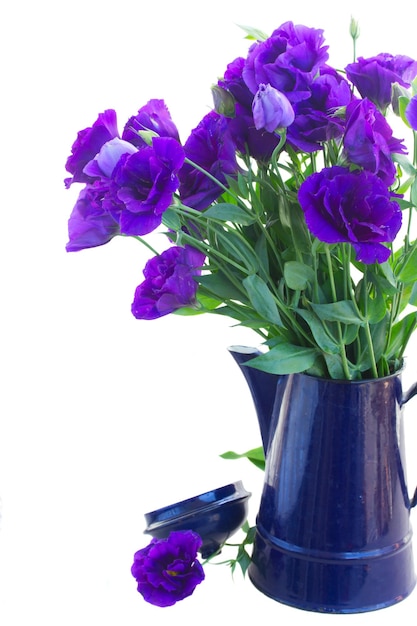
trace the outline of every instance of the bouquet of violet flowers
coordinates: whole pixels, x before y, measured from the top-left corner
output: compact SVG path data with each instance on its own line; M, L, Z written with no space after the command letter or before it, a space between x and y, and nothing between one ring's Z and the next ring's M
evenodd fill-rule
M152 99L127 121L120 136L114 109L103 111L92 126L80 131L66 163L66 186L84 184L70 217L68 252L104 245L117 236L133 237L153 251L133 298L132 313L137 319L150 320L175 312L186 314L210 313L226 316L257 333L266 350L246 364L274 374L306 373L334 379L357 380L383 377L400 369L406 346L417 325L417 240L413 238L412 221L417 205L417 62L408 57L384 52L370 58L356 58L357 24L352 19L353 59L342 71L331 67L323 31L286 21L269 36L247 28L247 38L252 41L246 57L233 60L212 89L214 105L183 144L164 100ZM132 571L146 600L164 607L190 595L205 576L196 559L200 539L192 534L174 536L161 544L156 540L136 554ZM144 237L160 230L165 246L157 252ZM394 136L391 119L401 128L401 138ZM247 559L245 544L239 552Z
M214 105L183 144L164 100L151 99L125 125L120 136L114 110L105 110L90 127L79 132L67 162L66 186L84 184L69 220L68 252L105 244L116 236L131 236L150 247L143 237L160 228L167 244L146 263L143 280L134 293L132 312L137 319L151 320L176 311L189 314L207 312L226 316L257 332L266 351L251 361L251 366L277 374L304 372L323 377L351 380L382 377L398 369L409 339L417 324L417 241L412 238L412 220L417 204L417 99L415 82L417 62L408 57L381 53L367 59L359 57L339 72L328 64L329 55L322 30L286 22L268 36L248 29L248 39L252 39L246 58L235 58L212 89ZM399 119L412 147L394 136L388 117ZM354 44L359 34L354 20L350 29Z

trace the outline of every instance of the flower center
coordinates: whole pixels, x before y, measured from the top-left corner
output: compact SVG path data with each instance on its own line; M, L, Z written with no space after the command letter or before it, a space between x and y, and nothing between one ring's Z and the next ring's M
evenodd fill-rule
M166 573L171 576L177 576L178 574L179 573L173 570L166 570Z

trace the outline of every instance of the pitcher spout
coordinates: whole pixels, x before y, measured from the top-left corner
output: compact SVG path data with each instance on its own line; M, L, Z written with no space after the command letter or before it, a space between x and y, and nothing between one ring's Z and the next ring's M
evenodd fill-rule
M251 393L255 407L259 425L263 447L266 457L270 434L272 418L275 412L279 410L286 383L288 377L269 373L251 367L246 363L255 357L262 354L258 349L245 346L230 346L229 351L241 370L245 378Z

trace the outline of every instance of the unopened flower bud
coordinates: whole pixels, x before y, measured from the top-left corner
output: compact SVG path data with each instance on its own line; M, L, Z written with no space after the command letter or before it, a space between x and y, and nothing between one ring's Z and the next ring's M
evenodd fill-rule
M141 138L147 145L152 146L152 142L153 138L160 136L155 131L149 130L138 130L137 133Z
M273 132L281 128L286 128L291 125L295 117L294 111L291 104L285 95L273 87L269 84L260 84L257 92L254 98L252 108L254 122L257 130L264 128L269 132Z
M226 117L235 117L235 101L233 96L230 92L223 88L218 85L213 85L211 89L213 98L214 106L215 111L220 114Z
M398 116L402 117L402 114L410 99L409 91L396 82L391 85L391 103L394 113Z
M358 21L351 17L350 27L349 31L352 38L355 42L358 39L360 34L359 25Z

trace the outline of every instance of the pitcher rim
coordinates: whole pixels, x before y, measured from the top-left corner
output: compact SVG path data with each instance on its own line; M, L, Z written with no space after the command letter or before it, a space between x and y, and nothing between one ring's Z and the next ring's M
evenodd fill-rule
M405 368L405 362L403 357L401 362L401 366L394 372L385 376L381 377L377 377L364 379L356 379L352 380L346 379L336 379L312 375L305 372L299 372L291 374L288 374L288 376L303 376L319 381L335 383L344 384L365 384L372 383L381 382L400 377L403 372Z

